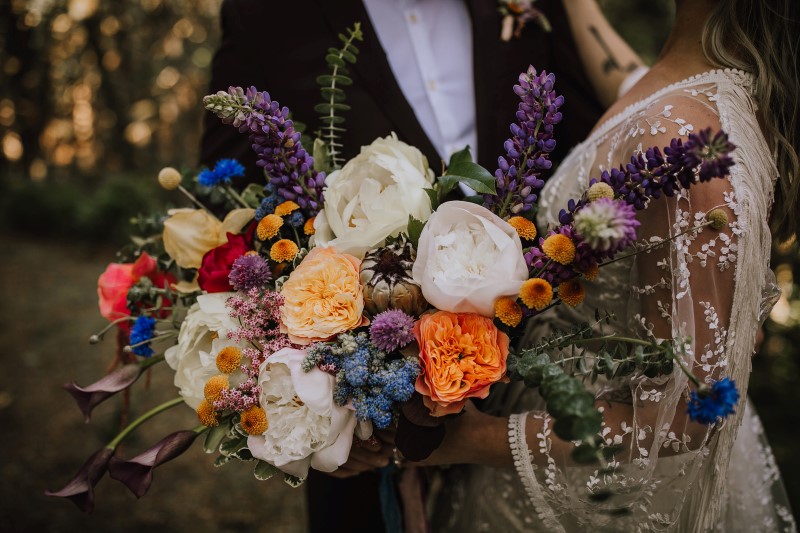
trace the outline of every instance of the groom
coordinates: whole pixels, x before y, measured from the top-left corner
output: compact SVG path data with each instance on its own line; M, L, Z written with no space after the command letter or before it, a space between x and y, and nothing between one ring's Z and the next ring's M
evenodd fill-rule
M557 148L552 158L558 162L572 146L583 140L603 111L582 69L560 0L518 1L514 5L534 5L543 11L553 31L547 32L534 21L508 40L501 39L504 22L498 7L507 3L499 0L302 0L287 2L268 0L226 0L222 6L223 41L214 59L210 91L226 90L228 86L255 86L292 110L295 119L308 125L309 132L318 127L313 107L322 100L315 78L326 71L325 57L327 48L341 46L337 35L360 21L364 37L357 63L350 68L354 84L346 88L347 102L353 109L345 114L345 155L348 159L376 138L395 132L400 139L420 149L436 172L452 153L470 144L477 162L494 172L519 101L513 90L519 74L530 66L556 73L556 92L565 96L564 123L556 127ZM382 531L377 475L370 472L348 479L337 479L312 471L308 481L310 531ZM236 157L247 167L249 181L264 182L246 136L207 114L200 162L209 166L222 157Z

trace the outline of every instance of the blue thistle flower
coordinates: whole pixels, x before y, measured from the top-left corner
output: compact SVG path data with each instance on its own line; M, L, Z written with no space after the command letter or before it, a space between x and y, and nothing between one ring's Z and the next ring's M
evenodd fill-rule
M132 327L129 336L129 344L134 345L148 341L153 338L156 320L151 317L142 315L137 318ZM150 357L155 353L148 343L131 348L134 354L145 357Z
M283 199L274 194L264 198L259 206L256 210L254 217L257 221L259 221L268 215L273 213L275 209L279 204L283 202Z
M736 387L735 382L726 377L710 386L703 386L691 392L687 411L691 420L707 425L714 424L718 419L722 419L735 412L734 408L739 398L739 393Z
M285 219L289 226L296 228L299 228L303 226L305 222L305 219L301 211L297 210L293 212Z

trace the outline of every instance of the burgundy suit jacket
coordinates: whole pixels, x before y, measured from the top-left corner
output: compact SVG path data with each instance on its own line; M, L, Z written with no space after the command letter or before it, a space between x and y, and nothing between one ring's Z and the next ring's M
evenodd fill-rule
M213 61L210 93L226 89L230 86L255 86L291 110L295 119L306 124L311 132L319 126L313 107L322 100L314 78L328 70L324 59L327 48L341 44L336 36L357 21L361 22L364 38L357 63L350 69L355 84L347 88L347 102L353 109L346 113L345 156L349 158L357 154L361 147L393 131L404 141L417 147L426 155L432 168L439 169L437 153L421 127L394 77L383 50L361 0L308 0L301 2L266 0L224 0L221 15L223 39ZM559 162L571 147L584 139L603 111L582 68L561 2L541 2L553 29L548 33L534 23L528 25L519 37L503 43L500 38L501 18L495 0L467 0L472 20L474 74L478 143L477 162L494 172L519 101L512 89L518 77L529 65L556 73L556 92L565 96L564 119L556 128L557 147L552 159ZM201 163L209 166L222 157L236 157L247 167L250 181L263 180L246 136L207 112L201 152Z

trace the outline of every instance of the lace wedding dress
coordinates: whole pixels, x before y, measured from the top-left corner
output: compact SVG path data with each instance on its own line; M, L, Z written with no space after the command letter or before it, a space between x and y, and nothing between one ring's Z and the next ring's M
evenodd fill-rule
M707 228L687 233L668 245L602 269L596 283L586 283L586 299L578 308L558 307L532 327L530 340L545 334L552 328L593 321L596 308L614 313L613 329L628 336L671 338L697 376L710 383L727 376L735 380L742 397L735 414L711 429L686 421L687 378L677 369L667 377L600 381L594 386L598 405L607 412L601 436L607 443L621 446L605 470L571 464L568 458L551 452L551 422L536 391L515 383L493 392L484 408L498 415L511 415L510 434L516 469L458 466L444 470L432 489L434 531L796 531L775 462L758 418L745 398L757 330L776 299L776 290L769 265L771 238L767 222L777 170L757 123L749 73L718 69L669 86L631 106L601 125L567 157L542 193L540 223L553 223L569 198L577 198L601 171L628 161L633 153L652 146L665 147L671 139L708 127L725 130L736 147L730 179L702 184L674 198L655 202L640 214L640 236L645 241L676 235L699 223L710 209L724 208L730 223L720 231ZM544 428L525 443L525 424Z

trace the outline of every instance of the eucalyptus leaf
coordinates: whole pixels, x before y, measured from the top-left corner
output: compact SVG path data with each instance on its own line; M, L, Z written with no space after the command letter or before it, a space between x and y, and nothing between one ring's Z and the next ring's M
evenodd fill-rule
M353 80L347 76L337 75L334 79L334 75L324 74L317 77L316 81L318 85L327 86L349 86L353 84Z
M328 147L324 140L315 137L313 144L312 153L314 160L314 168L319 172L324 172L328 173L331 169L330 164L330 160Z

